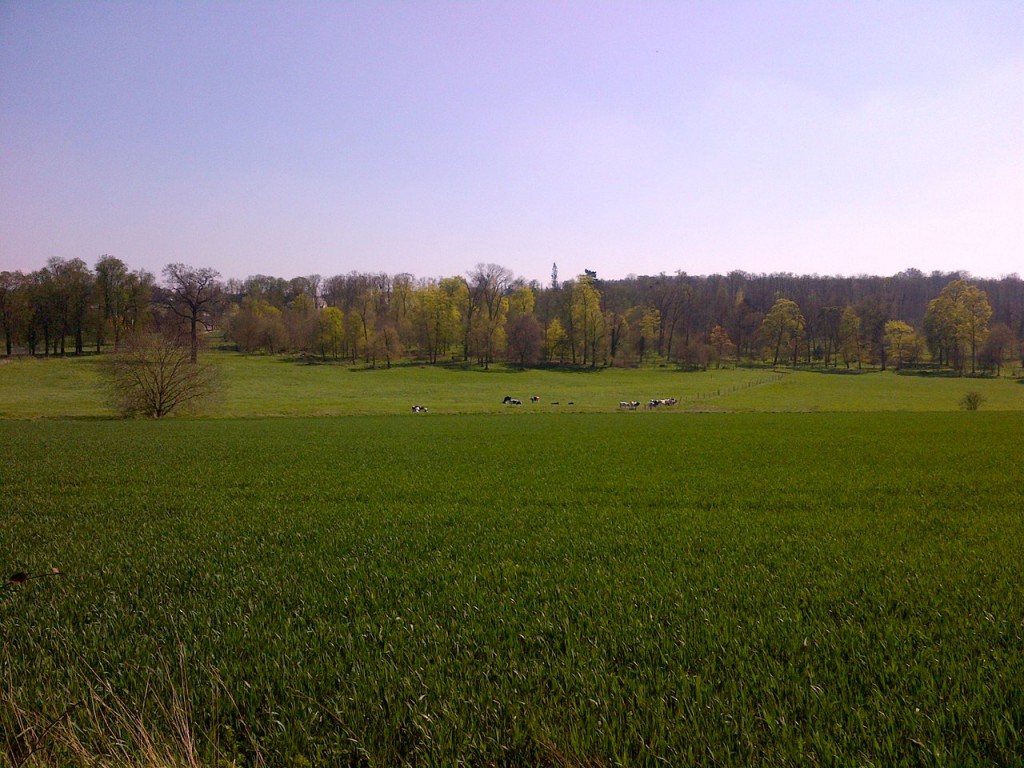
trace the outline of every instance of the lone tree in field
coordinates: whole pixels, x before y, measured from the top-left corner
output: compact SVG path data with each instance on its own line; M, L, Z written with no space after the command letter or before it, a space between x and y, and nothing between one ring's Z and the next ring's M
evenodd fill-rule
M192 409L219 391L219 380L212 366L191 361L188 345L183 338L157 333L139 333L127 338L122 352L114 357L108 368L113 401L121 414L126 417L137 416L160 418L172 412Z
M190 361L195 364L198 358L198 326L201 321L206 325L205 318L209 317L212 311L222 294L222 287L218 280L220 273L211 268L196 268L177 263L166 266L163 272L169 290L165 304L174 314L189 321L190 325L191 354Z

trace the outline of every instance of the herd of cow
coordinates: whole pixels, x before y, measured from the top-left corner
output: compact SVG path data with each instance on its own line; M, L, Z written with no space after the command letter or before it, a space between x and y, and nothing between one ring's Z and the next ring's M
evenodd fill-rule
M506 405L522 405L522 400L506 395L501 402ZM540 398L539 396L534 395L529 398L530 402L535 403L539 402ZM559 404L556 402L551 404Z
M650 399L646 405L646 409L655 409L664 406L673 406L678 403L678 399L674 398ZM619 401L619 409L634 410L639 408L641 404L640 401ZM523 404L521 399L506 395L501 402L505 405L518 406ZM429 411L425 406L419 405L413 405L411 410L415 413L425 413ZM529 398L530 402L535 403L541 401L539 396L534 395ZM551 405L560 405L559 401L553 401ZM575 405L574 401L569 401L567 405Z
M678 403L677 398L665 398L663 399L650 399L646 405L647 409L653 409L665 406L672 406ZM635 410L642 404L638 401L620 401L619 406L620 409Z

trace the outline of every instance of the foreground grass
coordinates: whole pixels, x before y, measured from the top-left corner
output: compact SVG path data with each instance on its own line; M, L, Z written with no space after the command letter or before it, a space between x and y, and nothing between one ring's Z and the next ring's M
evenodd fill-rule
M520 370L497 366L488 371L473 367L406 366L371 370L340 365L307 365L282 358L211 351L205 357L220 369L226 391L206 412L209 416L228 417L408 414L413 404L426 405L433 414L506 413L513 411L500 403L506 394L523 400L521 411L552 413L566 411L591 413L617 411L619 401L674 397L680 400L677 410L742 411L957 411L961 396L973 389L984 396L983 410L1024 411L1024 384L1009 378L927 378L884 372L854 374L739 368L686 373L673 368L573 370ZM48 359L19 358L0 364L0 418L105 418L114 415L101 386L102 356ZM537 404L528 402L532 394L541 398Z
M0 591L2 724L9 746L20 722L59 723L32 764L76 764L68 733L93 757L139 742L133 722L160 744L195 746L202 761L278 765L785 765L1009 765L1019 758L1024 717L1024 533L1019 414L665 414L638 419L609 414L147 422L1 422L0 560L11 571L64 572ZM187 738L175 724L185 714Z

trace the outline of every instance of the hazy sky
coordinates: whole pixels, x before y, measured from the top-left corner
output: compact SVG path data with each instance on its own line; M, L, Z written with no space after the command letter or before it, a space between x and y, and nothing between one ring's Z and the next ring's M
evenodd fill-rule
M1024 3L983 1L669 2L384 2L96 2L0 1L0 268L33 270L53 256L94 261L103 253L157 273L170 261L217 268L226 277L381 271L428 277L463 274L479 262L496 262L529 279L548 280L555 261L564 280L589 268L608 278L682 270L696 275L730 271L889 275L907 268L969 271L981 277L1024 271Z

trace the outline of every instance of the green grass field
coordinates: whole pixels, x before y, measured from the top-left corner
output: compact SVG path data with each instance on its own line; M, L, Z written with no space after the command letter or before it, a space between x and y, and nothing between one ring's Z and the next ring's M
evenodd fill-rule
M985 396L984 410L1024 411L1024 381L1010 378L930 378L879 372L858 374L740 368L688 373L671 368L582 370L576 371L460 368L409 366L370 370L342 365L308 365L270 356L248 356L225 352L209 352L206 357L221 369L225 394L205 412L207 416L223 417L408 414L413 404L426 405L433 414L490 413L510 412L500 404L506 394L524 401L521 411L560 412L615 412L620 401L675 397L681 401L676 410L800 412L805 411L954 411L965 392L975 389ZM113 414L101 385L102 357L47 359L20 358L0 365L0 418L106 417ZM530 394L542 398L538 404L529 403Z
M0 588L2 724L9 760L37 747L27 765L155 765L949 765L1012 765L1020 760L1024 719L1024 486L1020 483L1024 413L525 413L515 419L493 415L140 421L90 420L0 420L0 560L11 571L63 573ZM549 385L546 375L407 371L354 372L315 366L290 369L276 383L301 393L312 376L326 380L484 381L465 409L484 409L515 380ZM713 398L766 398L771 389L806 388L799 411L853 400L828 386L874 386L877 376L794 378ZM585 409L603 374L569 374ZM947 411L965 382L947 391L910 378ZM237 392L226 397L225 412L251 414L266 391L245 404ZM385 402L397 405L410 394L361 384ZM324 394L319 409L357 412L356 406ZM644 382L700 381L654 370ZM687 391L653 386L637 398ZM762 372L712 374L716 381Z

